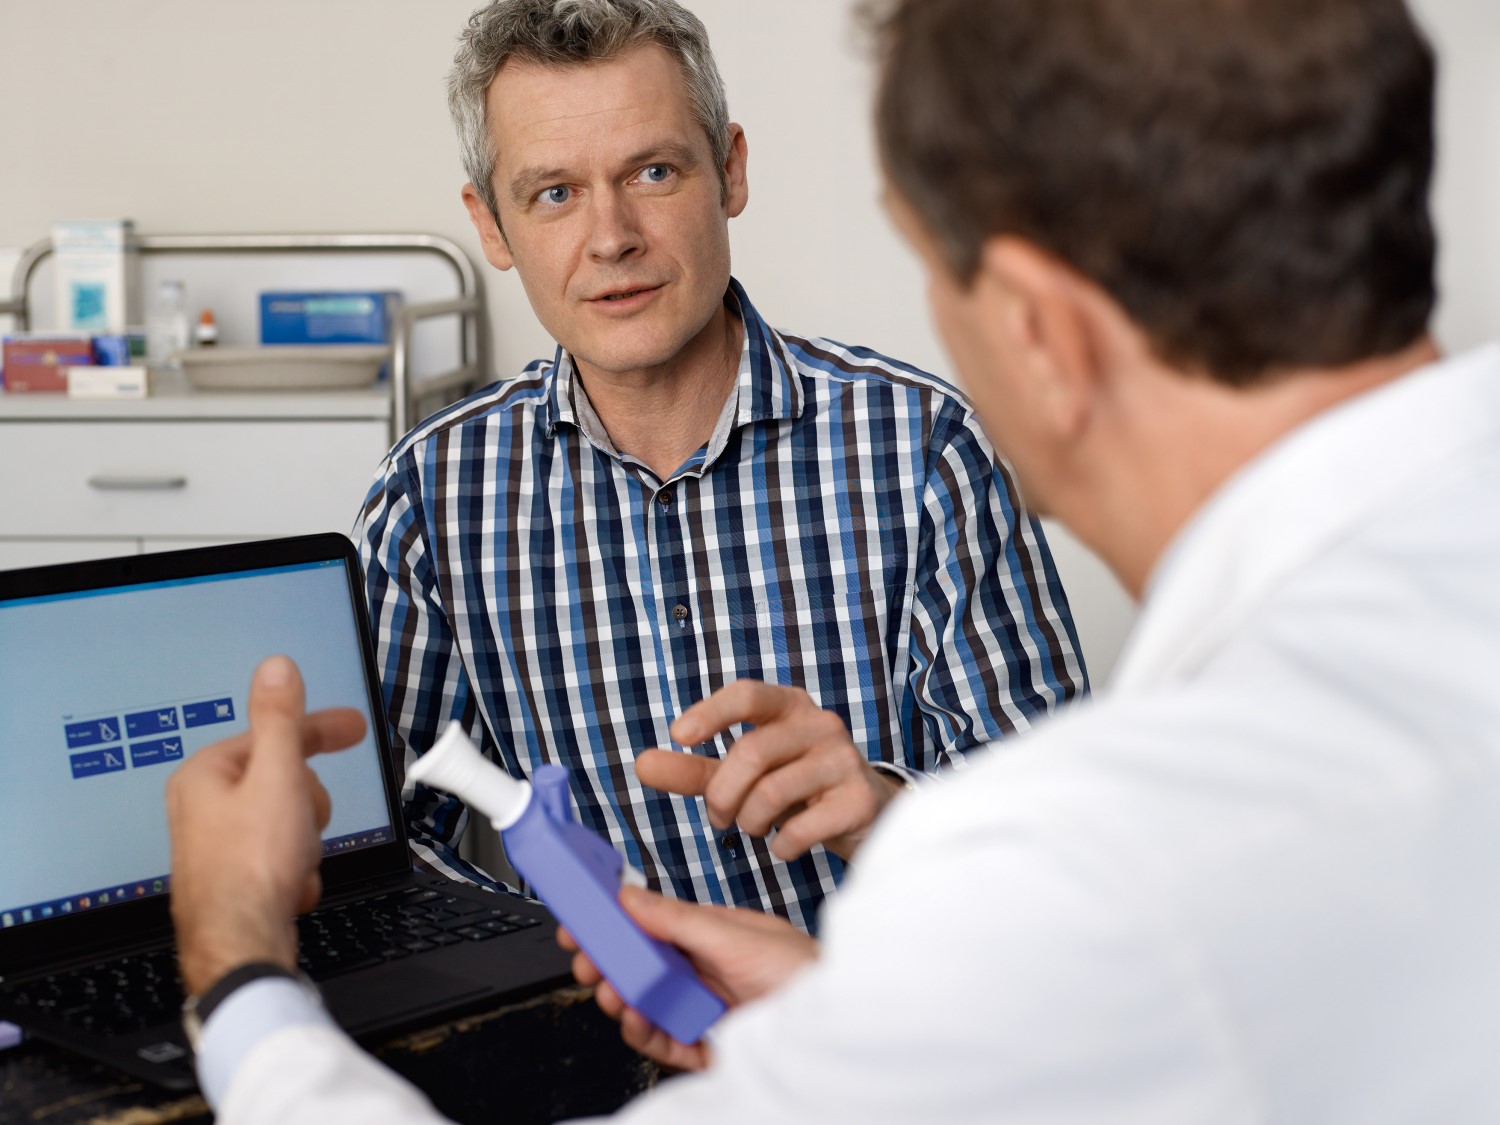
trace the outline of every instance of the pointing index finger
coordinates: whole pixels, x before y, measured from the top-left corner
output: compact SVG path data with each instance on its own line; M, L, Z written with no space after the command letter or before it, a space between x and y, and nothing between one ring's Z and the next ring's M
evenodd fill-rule
M289 657L278 655L267 658L257 668L252 678L247 709L254 749L246 772L253 776L267 771L284 772L292 767L301 772L305 760L303 725L305 706L305 688L298 668Z
M364 737L367 727L363 714L356 709L341 707L321 710L309 714L304 718L302 728L304 755L309 758L321 754L334 752L351 746Z

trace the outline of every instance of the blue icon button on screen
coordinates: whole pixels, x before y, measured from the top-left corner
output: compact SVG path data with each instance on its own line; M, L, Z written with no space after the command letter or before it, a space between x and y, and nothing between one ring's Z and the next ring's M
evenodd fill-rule
M183 755L182 740L180 736L130 744L131 765L137 768L164 762L180 760Z
M70 755L70 761L73 777L76 779L125 770L124 749L118 745L106 748Z
M127 714L125 718L127 736L131 738L143 737L179 729L176 707L165 707L157 709Z
M115 717L66 724L65 729L68 749L74 749L117 741L121 738L119 720Z
M214 700L184 704L182 708L185 726L190 728L217 723L234 721L235 717L232 697Z

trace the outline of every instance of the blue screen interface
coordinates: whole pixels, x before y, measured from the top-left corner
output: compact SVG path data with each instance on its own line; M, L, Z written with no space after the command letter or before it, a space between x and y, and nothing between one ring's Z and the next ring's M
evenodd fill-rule
M251 673L264 657L282 652L297 661L306 683L308 707L353 706L371 720L354 612L343 565L333 561L0 602L0 821L7 829L6 857L0 865L0 928L164 893L169 889L169 840L163 790L170 774L198 749L247 729L245 707ZM324 854L395 839L383 788L377 743L368 732L361 745L310 761L333 800L332 820L324 832Z

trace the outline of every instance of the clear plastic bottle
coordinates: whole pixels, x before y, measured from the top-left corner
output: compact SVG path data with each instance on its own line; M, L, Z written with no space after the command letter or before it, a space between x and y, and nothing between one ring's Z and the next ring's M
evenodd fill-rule
M147 361L150 366L163 370L177 370L181 366L172 358L173 354L187 348L190 338L185 285L181 280L163 280L159 284L147 316Z

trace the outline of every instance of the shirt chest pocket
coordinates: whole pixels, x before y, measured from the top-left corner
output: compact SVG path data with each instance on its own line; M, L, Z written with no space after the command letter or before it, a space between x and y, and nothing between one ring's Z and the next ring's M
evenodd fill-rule
M784 683L805 683L809 666L838 667L853 675L858 664L868 664L878 683L904 625L910 593L904 574L873 570L840 573L839 568L813 565L785 573L758 573L726 585L711 596L729 643L731 660L738 674Z

